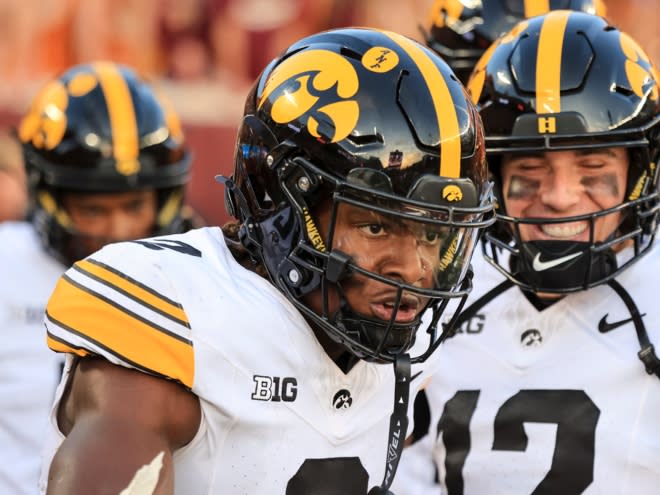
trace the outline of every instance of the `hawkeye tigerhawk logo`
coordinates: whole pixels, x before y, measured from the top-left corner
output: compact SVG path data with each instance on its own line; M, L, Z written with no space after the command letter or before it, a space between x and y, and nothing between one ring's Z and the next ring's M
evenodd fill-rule
M644 98L645 94L649 94L650 100L658 100L659 95L658 84L660 84L660 77L657 71L647 56L637 43L624 33L621 32L619 41L622 51L627 59L625 65L626 76L633 92L640 98Z
M279 124L298 124L305 127L313 136L327 142L338 142L347 137L357 124L361 110L355 98L361 84L356 70L350 62L339 54L328 50L313 49L294 54L276 67L266 82L258 103L260 110L267 102L271 102L270 114L273 120ZM363 66L374 72L387 72L398 64L398 56L392 50L381 47L372 47L362 58Z

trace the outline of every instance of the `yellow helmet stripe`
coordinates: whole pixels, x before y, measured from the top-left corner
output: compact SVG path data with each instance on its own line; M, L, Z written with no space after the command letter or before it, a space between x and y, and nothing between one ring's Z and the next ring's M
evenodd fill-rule
M106 100L113 140L113 155L118 164L118 168L125 170L137 171L135 164L139 155L139 139L136 116L132 98L126 82L115 64L108 62L100 62L93 64Z
M524 0L524 16L527 18L536 16L548 13L550 9L549 0Z
M48 303L46 317L55 325L66 330L65 335L76 336L95 345L106 349L124 361L154 372L177 380L191 388L194 377L194 350L191 342L151 323L108 299L103 299L99 295L80 286L65 274L59 281ZM54 345L53 350L68 350L77 348L73 343L66 342L66 337L58 335L64 341L59 344L51 337L48 342Z
M566 11L555 11L545 17L541 29L537 51L536 72L536 93L537 103L536 110L538 114L557 113L561 111L560 98L560 84L562 52L564 35L570 12Z
M185 312L179 303L172 301L134 280L126 275L92 259L78 261L73 268L86 275L118 291L139 302L150 309L154 310L174 321L178 323L189 327L189 323Z
M445 177L456 178L460 177L461 153L461 147L458 118L449 89L441 73L427 53L408 38L392 32L383 32L402 48L417 65L430 93L438 122L441 149L440 156L440 175Z

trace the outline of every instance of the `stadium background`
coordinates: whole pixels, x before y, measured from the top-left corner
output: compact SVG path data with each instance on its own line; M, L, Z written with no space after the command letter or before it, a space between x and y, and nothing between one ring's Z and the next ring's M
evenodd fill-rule
M224 210L222 188L212 179L217 173L230 173L235 135L246 93L259 70L293 40L320 30L349 25L360 25L394 30L421 41L419 26L427 26L427 13L434 0L21 0L0 0L0 129L4 131L16 125L34 95L44 81L72 64L101 59L108 59L132 65L151 78L168 95L181 116L189 145L195 156L193 176L188 192L188 202L211 224L222 224L227 218ZM637 38L657 65L660 58L660 33L656 22L660 19L660 0L605 0L610 21Z

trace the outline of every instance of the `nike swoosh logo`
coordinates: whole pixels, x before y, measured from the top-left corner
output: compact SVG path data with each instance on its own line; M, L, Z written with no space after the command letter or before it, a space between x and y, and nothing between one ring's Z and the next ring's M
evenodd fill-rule
M573 259L581 255L583 253L576 253L551 260L547 261L541 261L540 256L542 255L538 252L533 260L532 266L535 271L539 272L544 271L564 263Z
M633 321L633 318L629 318L622 320L610 323L606 321L608 314L605 314L598 324L598 328L599 332L604 333L608 332L628 323ZM645 313L639 316L643 318L646 314Z

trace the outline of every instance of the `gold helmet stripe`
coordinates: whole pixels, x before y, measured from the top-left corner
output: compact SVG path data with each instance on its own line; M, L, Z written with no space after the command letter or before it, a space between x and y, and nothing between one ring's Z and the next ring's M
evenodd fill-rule
M524 0L524 17L528 18L548 13L550 9L549 0Z
M402 48L410 57L414 61L427 85L433 104L438 122L440 141L440 168L439 175L445 177L456 178L460 177L461 155L461 145L458 118L450 92L446 82L440 71L429 56L424 50L409 39L401 35L391 32L383 32Z
M561 112L560 97L561 63L564 34L571 11L554 11L546 16L542 25L538 44L536 66L536 95L537 101L536 110L538 114L555 113Z
M99 62L93 64L106 100L113 140L113 155L117 163L117 169L129 175L137 172L140 168L137 161L139 154L139 137L134 106L130 92L125 80L115 64L108 62Z

